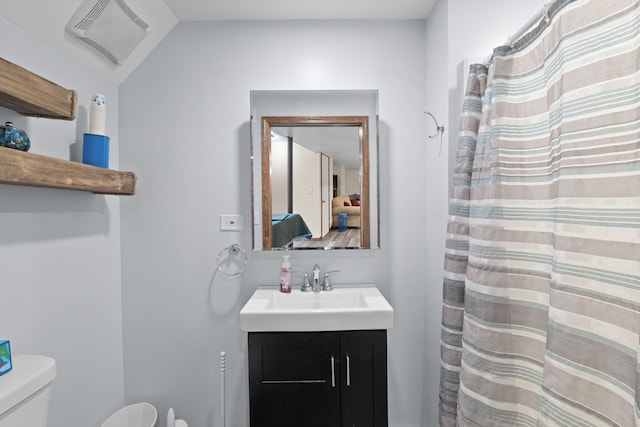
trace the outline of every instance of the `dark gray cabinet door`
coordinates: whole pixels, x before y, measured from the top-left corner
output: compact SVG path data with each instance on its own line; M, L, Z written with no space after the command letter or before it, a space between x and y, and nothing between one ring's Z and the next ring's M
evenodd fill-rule
M342 427L386 427L388 423L387 400L387 368L386 331L376 331L356 331L342 332L340 341L341 357L341 387Z
M337 380L337 365L339 350L339 337L332 333L249 333L250 427L335 427L340 425L340 396Z
M249 333L250 427L386 427L388 423L387 400L387 369L386 330L365 331Z

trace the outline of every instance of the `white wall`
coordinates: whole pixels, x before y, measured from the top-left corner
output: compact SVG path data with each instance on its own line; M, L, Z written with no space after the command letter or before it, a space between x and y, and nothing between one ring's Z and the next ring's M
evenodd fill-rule
M322 238L322 226L321 222L322 218L321 203L321 154L312 151L299 144L294 143L293 147L292 190L294 203L293 204L293 212L300 214L312 233L314 238Z
M289 212L288 203L289 198L288 183L288 163L289 153L287 140L272 140L271 151L271 174L272 208L272 212L277 214Z
M122 404L124 392L121 305L120 236L119 197L99 195L76 191L0 185L0 339L11 339L13 354L36 353L48 355L56 359L58 373L54 383L48 425L52 427L78 427L97 426ZM32 143L30 152L66 159L81 160L81 135L88 130L88 111L92 94L99 91L107 97L107 134L112 137L110 166L118 168L118 89L0 16L0 38L3 42L0 56L78 93L79 101L78 118L74 121L28 118L0 107L0 121L12 120L16 127L26 130Z
M447 135L455 131L453 124L447 122L448 109L447 70L445 66L448 52L447 23L449 2L441 0L434 5L426 24L426 56L427 60L426 87L427 95L426 110L435 116L440 124L446 126L444 135L431 139L426 136L436 134L436 124L429 116L422 114L426 129L422 139L427 151L423 163L427 175L426 206L427 249L425 259L425 276L426 298L424 302L425 350L423 355L424 375L422 426L429 427L437 425L440 362L440 336L444 243L445 245L448 198L447 188L448 162Z
M124 319L126 400L150 399L163 414L171 405L194 426L218 426L220 407L218 356L221 351L227 352L227 427L248 426L248 388L245 333L239 331L238 311L258 285L277 283L280 253L249 251L249 266L240 280L229 281L214 273L217 253L232 242L251 248L250 226L242 234L218 231L220 213L239 213L250 219L249 90L378 89L381 121L380 177L382 249L373 251L295 252L292 257L293 268L309 271L317 261L324 270L342 269L336 283L376 282L396 309L395 325L389 336L389 374L390 426L413 427L420 425L422 406L422 345L425 291L424 264L426 253L425 197L426 185L424 165L425 51L425 21L369 22L367 21L180 23L120 88L120 131L123 168L137 171L139 183L136 197L122 200L123 313ZM283 67L262 66L276 61L286 61Z
M349 195L354 193L359 194L361 193L360 189L361 189L360 170L354 170L346 169L344 175L345 191L343 194Z

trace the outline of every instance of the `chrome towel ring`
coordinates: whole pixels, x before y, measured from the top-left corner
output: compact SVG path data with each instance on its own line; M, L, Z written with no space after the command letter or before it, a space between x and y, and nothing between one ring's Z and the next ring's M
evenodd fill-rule
M226 278L236 278L244 272L248 264L248 258L245 250L241 248L238 244L233 244L223 249L218 253L217 260L217 268ZM230 273L226 271L223 265L227 267L234 264L239 265L236 272Z

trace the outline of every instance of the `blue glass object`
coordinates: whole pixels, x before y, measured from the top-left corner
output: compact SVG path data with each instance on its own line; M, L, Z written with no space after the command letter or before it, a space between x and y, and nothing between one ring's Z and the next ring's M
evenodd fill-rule
M26 133L22 130L14 128L12 122L7 121L4 126L0 126L0 146L17 149L23 151L28 151L30 147L30 141Z
M12 369L12 362L10 346L10 342L7 340L0 340L0 376L8 372Z

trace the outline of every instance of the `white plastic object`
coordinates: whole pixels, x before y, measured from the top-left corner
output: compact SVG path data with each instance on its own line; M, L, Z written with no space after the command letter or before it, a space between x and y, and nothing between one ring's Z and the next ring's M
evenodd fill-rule
M179 419L176 420L174 411L171 407L168 411L167 418L167 427L188 427L188 426L185 420Z
M221 422L220 427L226 427L225 408L226 407L225 400L225 392L226 386L225 388L226 365L226 354L223 350L220 354L220 371L221 379L220 383L221 391L221 408L220 412ZM181 427L186 427L185 425Z
M157 420L157 411L155 407L149 403L145 402L139 402L139 403L128 405L122 408L108 418L105 422L101 424L101 427L154 427Z
M148 26L123 0L84 0L65 27L65 32L94 49L116 65L122 64L140 42L146 37Z
M49 402L51 391L51 383L56 375L56 365L55 360L47 356L35 355L14 355L13 360L13 370L0 377L0 427L13 427L18 426L41 427L46 426Z

